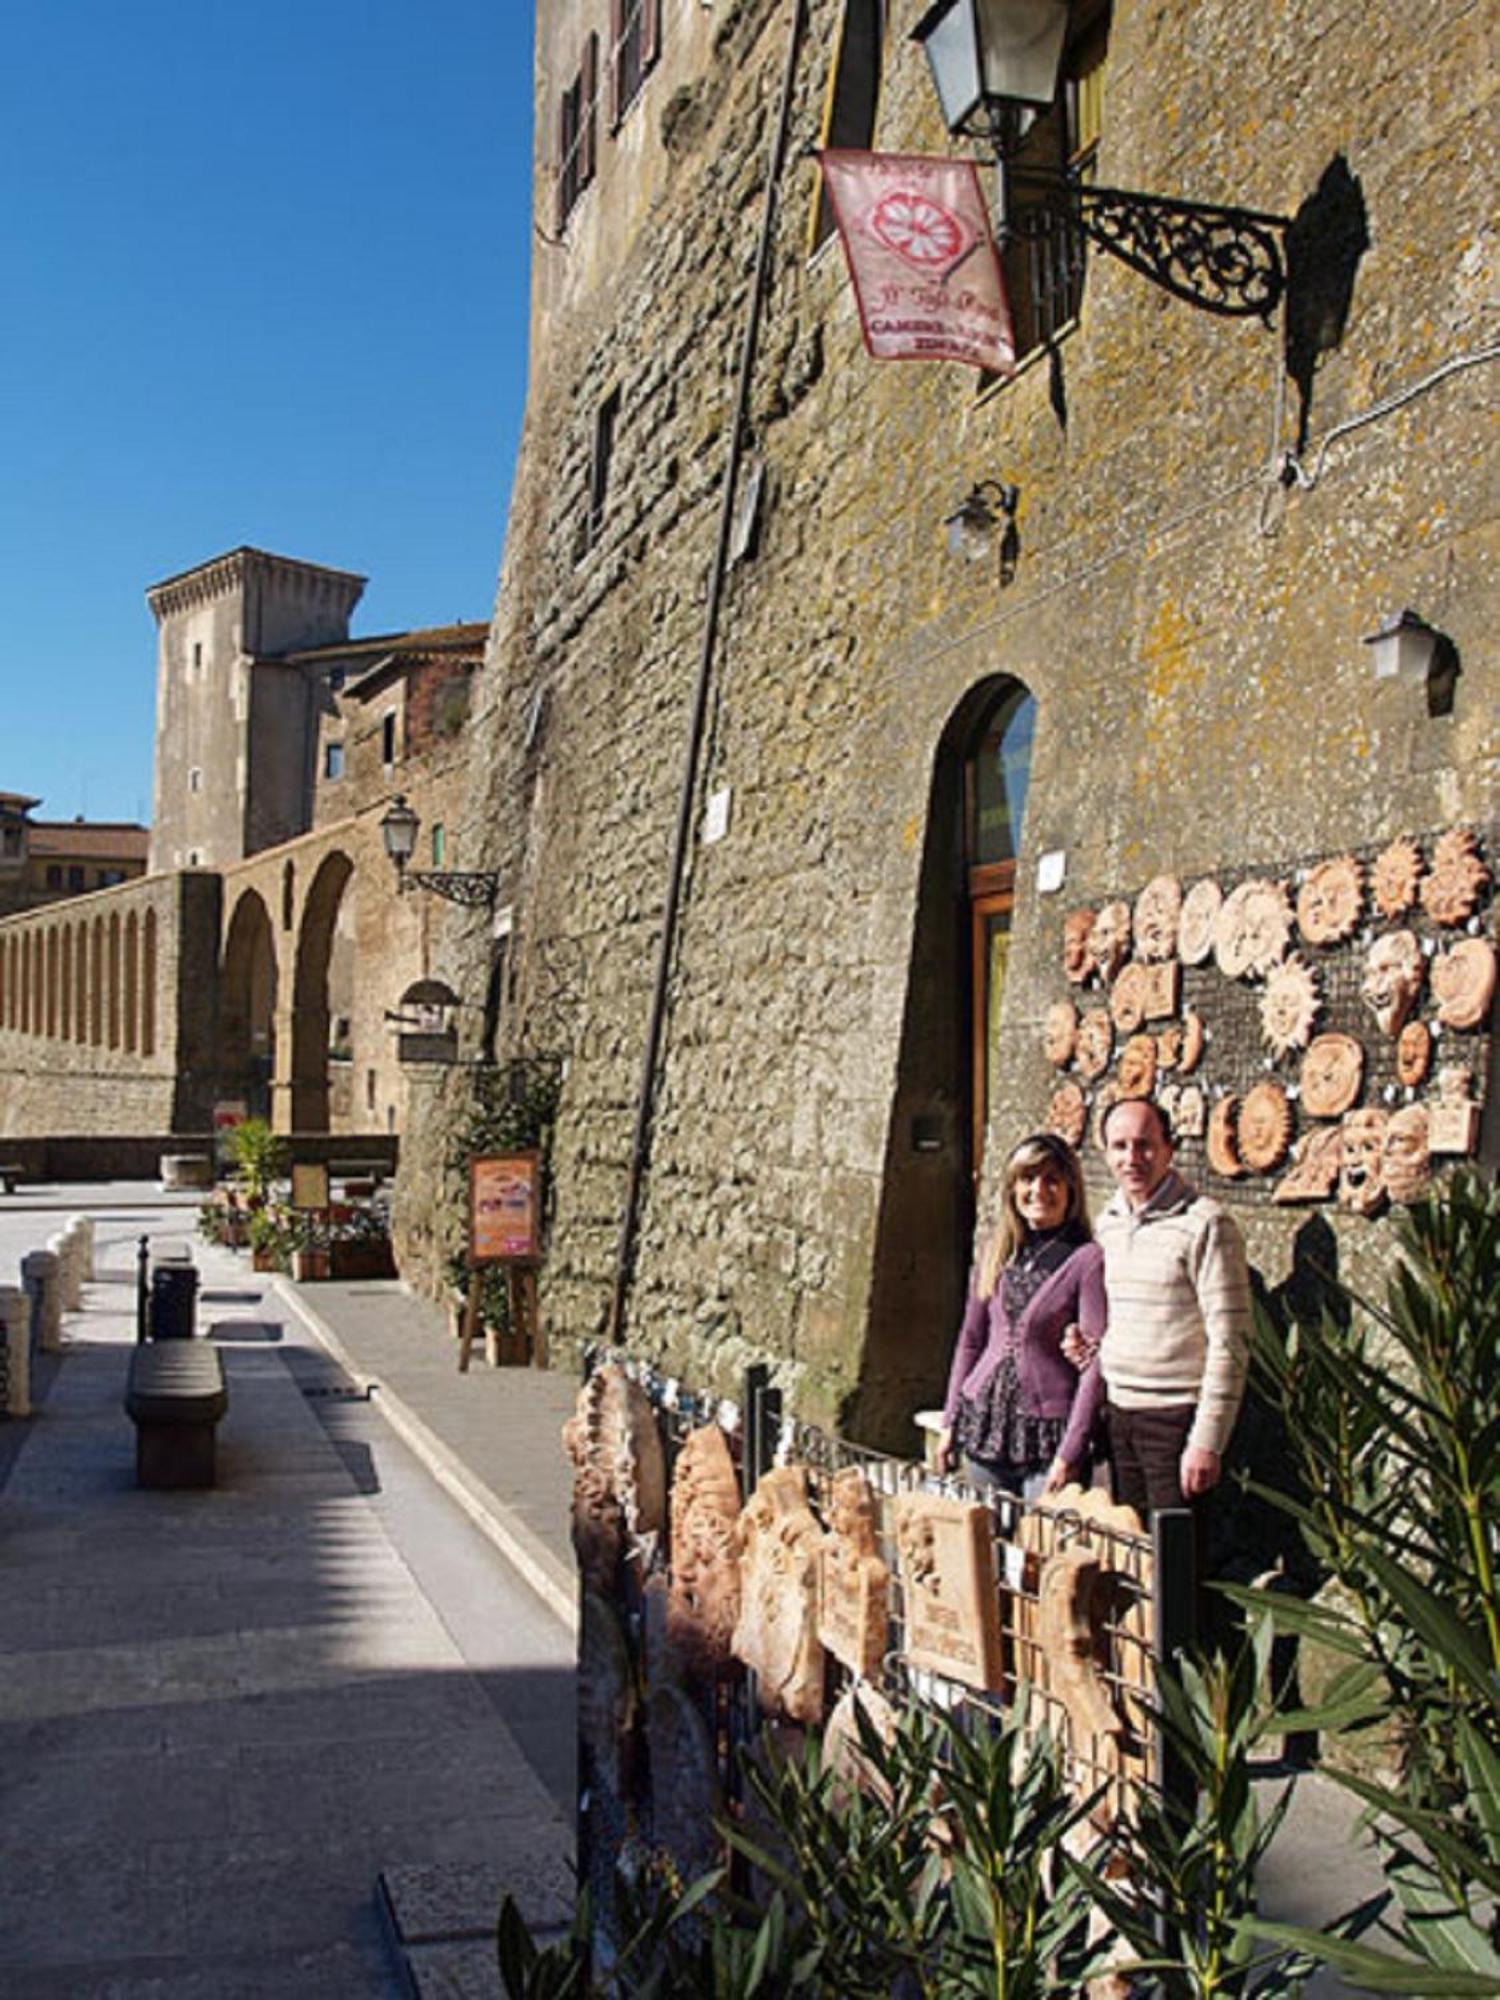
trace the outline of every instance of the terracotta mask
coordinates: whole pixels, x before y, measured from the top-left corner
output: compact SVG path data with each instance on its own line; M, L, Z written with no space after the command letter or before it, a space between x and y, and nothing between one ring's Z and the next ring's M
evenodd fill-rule
M1339 1200L1341 1205L1357 1215L1371 1216L1379 1210L1386 1198L1383 1163L1387 1113L1374 1108L1365 1108L1348 1113L1340 1128L1340 1155Z
M1383 1151L1383 1172L1385 1189L1392 1201L1404 1204L1416 1202L1428 1191L1431 1179L1428 1112L1424 1106L1412 1103L1391 1114L1386 1128Z
M1363 874L1359 863L1351 854L1319 864L1310 871L1297 896L1296 911L1298 926L1304 938L1313 945L1326 945L1342 941L1351 935L1358 924L1363 904Z
M1049 1063L1058 1068L1066 1066L1073 1054L1078 1028L1078 1013L1070 1001L1057 1001L1050 1005L1044 1018L1043 1035L1043 1050Z
M1088 954L1092 967L1106 983L1110 981L1123 963L1129 950L1131 934L1131 919L1129 906L1121 900L1104 905L1096 914L1088 939Z
M1092 968L1089 952L1089 939L1095 920L1095 912L1090 909L1079 909L1066 914L1063 923L1062 963L1065 976L1071 983L1080 984L1086 981Z
M1379 936L1370 946L1361 985L1362 998L1385 1034L1397 1036L1410 1014L1420 992L1424 974L1424 959L1415 934L1406 929Z
M1162 875L1153 879L1137 898L1134 914L1134 933L1138 955L1145 961L1169 960L1176 953L1179 921L1182 905L1182 887L1176 876Z

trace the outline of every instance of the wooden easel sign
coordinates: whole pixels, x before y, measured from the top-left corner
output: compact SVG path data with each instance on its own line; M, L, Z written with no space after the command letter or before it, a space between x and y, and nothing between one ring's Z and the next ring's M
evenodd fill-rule
M541 1156L535 1150L504 1155L478 1157L470 1161L468 1256L470 1279L460 1343L459 1372L468 1370L479 1313L484 1270L493 1264L505 1267L511 1324L520 1334L527 1357L544 1366L537 1329L535 1267L540 1257L541 1190Z

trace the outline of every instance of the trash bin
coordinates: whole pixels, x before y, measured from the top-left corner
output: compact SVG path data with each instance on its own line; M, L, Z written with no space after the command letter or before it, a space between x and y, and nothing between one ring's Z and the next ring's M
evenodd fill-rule
M148 1334L152 1340L193 1339L195 1331L195 1315L199 1273L186 1252L161 1256L151 1270L148 1316Z

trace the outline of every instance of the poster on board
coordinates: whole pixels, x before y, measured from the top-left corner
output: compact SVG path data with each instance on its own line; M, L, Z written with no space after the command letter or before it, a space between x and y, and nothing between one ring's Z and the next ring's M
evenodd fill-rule
M472 1266L500 1263L536 1263L540 1254L540 1153L530 1151L475 1158L470 1162L469 1259Z

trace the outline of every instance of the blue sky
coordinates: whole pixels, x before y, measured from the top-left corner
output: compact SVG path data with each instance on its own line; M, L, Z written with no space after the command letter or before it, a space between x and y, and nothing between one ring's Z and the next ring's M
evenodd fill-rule
M150 816L155 632L143 595L149 585L243 542L368 575L354 630L369 632L490 615L524 389L529 239L532 7L519 0L271 0L229 6L221 0L10 0L0 81L0 664L5 706L0 788L42 796L41 818Z

